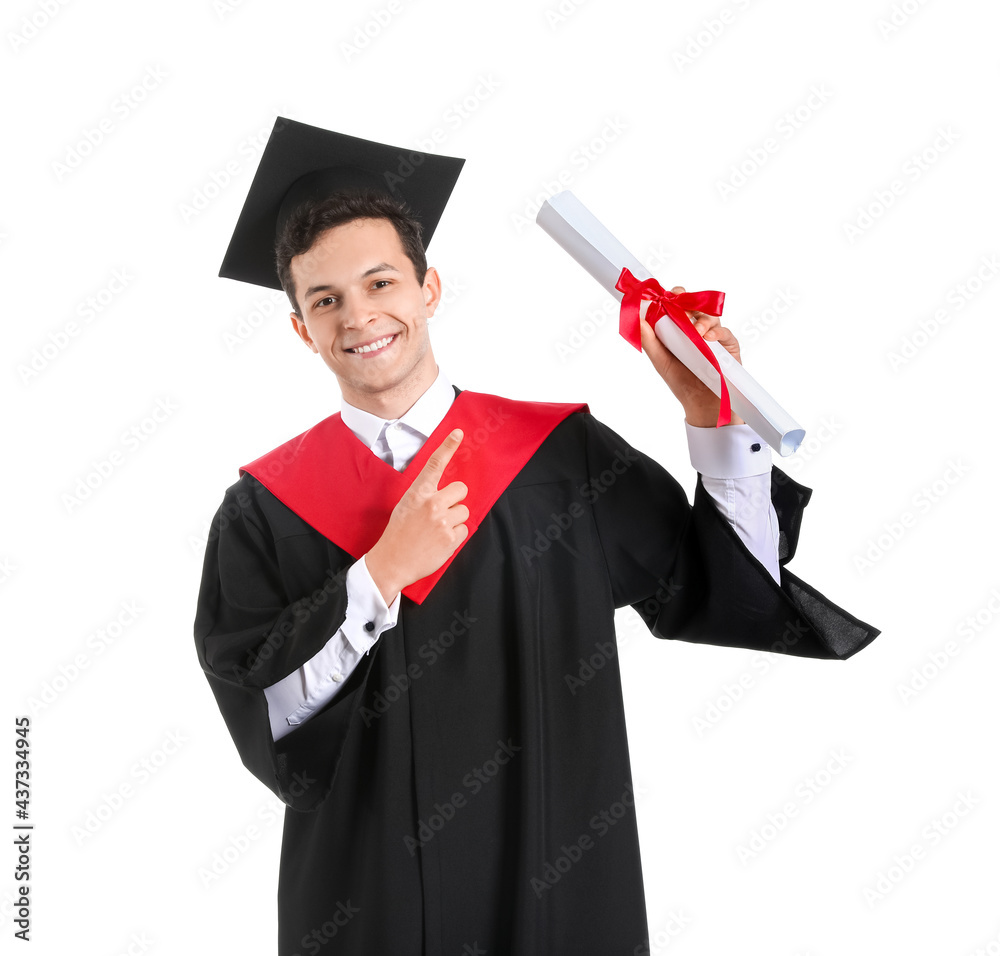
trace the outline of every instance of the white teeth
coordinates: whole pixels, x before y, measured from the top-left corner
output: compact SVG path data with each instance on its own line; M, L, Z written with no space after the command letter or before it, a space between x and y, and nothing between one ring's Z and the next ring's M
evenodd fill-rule
M356 348L352 350L356 353L364 353L376 351L386 346L395 336L391 335L375 342L370 345Z

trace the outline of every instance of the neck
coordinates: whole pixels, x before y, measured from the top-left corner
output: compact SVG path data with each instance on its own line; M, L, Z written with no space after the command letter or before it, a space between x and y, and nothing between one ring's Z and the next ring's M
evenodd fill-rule
M438 374L436 363L429 378L409 378L395 386L378 392L367 392L359 393L352 390L350 394L344 392L344 399L352 405L360 409L384 420L394 420L403 416L433 384Z

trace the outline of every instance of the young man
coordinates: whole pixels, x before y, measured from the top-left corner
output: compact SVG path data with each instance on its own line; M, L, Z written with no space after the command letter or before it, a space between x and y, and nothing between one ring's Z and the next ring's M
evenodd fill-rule
M771 469L768 450L745 424L713 429L719 401L643 328L643 348L683 406L699 481L693 508L673 478L578 406L517 402L452 388L435 364L426 326L440 299L440 279L423 252L459 169L433 170L434 160L279 120L237 229L279 230L277 265L238 276L286 288L296 334L335 374L343 396L342 411L245 467L219 511L208 546L195 632L202 664L246 766L287 803L279 887L279 953L379 953L419 956L456 953L601 954L644 952L647 931L613 621L614 608L632 604L657 636L829 658L848 658L879 633L845 613L780 566L793 554L807 490ZM696 313L695 327L738 355L737 341L717 320ZM428 212L419 171L426 170L438 193ZM580 661L598 655L603 665L581 680ZM267 209L254 207L260 189L268 190ZM422 212L409 217L399 196Z

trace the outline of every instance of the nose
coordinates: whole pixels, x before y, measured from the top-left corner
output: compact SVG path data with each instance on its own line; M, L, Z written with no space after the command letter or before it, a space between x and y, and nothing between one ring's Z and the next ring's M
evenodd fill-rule
M351 329L362 329L376 319L378 314L376 309L372 305L363 295L350 293L345 296L342 306L342 314L345 327Z

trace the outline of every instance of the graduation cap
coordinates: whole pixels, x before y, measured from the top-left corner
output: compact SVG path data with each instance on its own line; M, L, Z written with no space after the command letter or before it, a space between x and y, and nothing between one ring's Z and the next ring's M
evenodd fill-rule
M278 117L267 143L218 275L280 290L274 251L276 236L292 212L305 200L325 198L345 189L367 188L383 192L405 203L422 227L422 242L426 249L466 160L381 144Z

